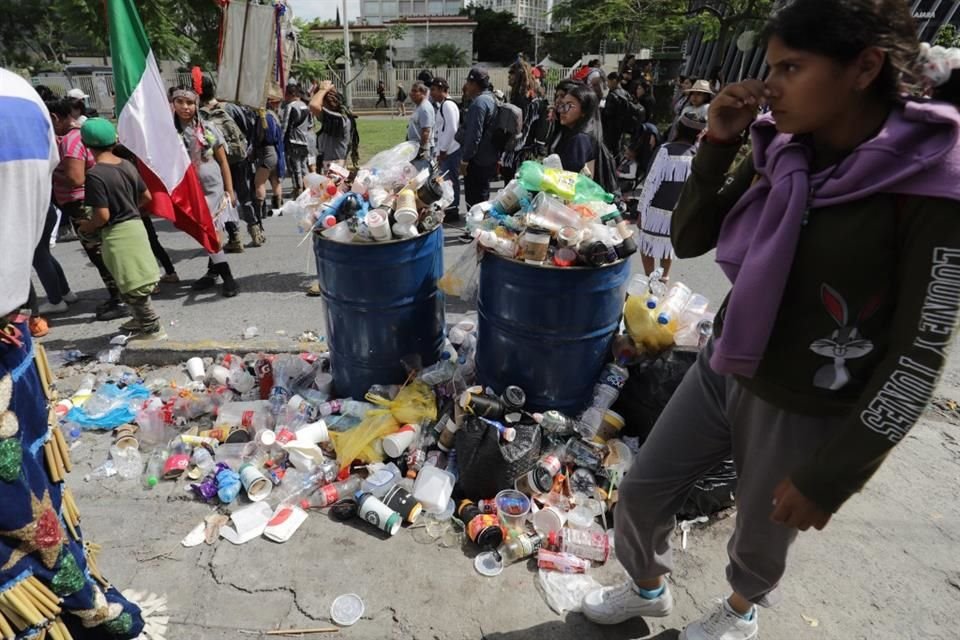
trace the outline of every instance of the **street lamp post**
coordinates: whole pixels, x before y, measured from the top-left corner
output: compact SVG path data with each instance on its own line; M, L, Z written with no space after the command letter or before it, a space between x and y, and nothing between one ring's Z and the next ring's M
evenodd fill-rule
M353 96L351 80L351 58L349 32L347 10L347 0L342 0L343 29L344 47L344 94L347 107L353 109Z

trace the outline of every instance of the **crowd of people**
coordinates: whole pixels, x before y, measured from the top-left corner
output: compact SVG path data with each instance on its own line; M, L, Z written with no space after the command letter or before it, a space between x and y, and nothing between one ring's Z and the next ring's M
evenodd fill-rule
M344 165L358 143L354 117L330 82L313 87L310 107L299 84L290 83L282 94L271 91L264 110L217 101L213 79L205 73L190 84L168 89L171 116L198 177L214 227L222 237L221 250L209 252L207 273L190 285L195 292L211 289L220 281L222 295L233 298L240 291L225 255L265 245L263 218L282 213L284 177L290 176L293 198L304 189L304 176L320 167L325 170L332 162ZM57 137L59 161L52 178L52 198L46 217L43 238L34 251L34 268L48 301L41 303L32 286L27 304L31 312L29 327L36 338L50 331L50 317L67 313L79 297L72 291L65 271L49 250L57 238L75 237L100 275L108 298L96 308L96 320L106 321L134 315L118 328L140 338L163 338L163 333L150 305L150 296L164 286L176 285L180 280L175 264L161 244L138 185L126 185L137 193L125 193L119 179L103 180L97 157L129 174L127 163L137 161L105 127L111 124L86 107L87 94L73 88L62 99L42 85L36 89L45 103ZM239 227L245 222L251 241L244 246ZM133 294L129 284L134 273L137 285ZM84 134L85 125L98 132ZM134 220L134 225L119 225Z

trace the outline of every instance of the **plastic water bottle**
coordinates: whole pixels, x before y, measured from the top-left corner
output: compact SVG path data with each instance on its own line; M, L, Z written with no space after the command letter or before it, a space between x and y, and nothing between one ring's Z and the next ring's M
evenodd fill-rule
M112 446L110 450L110 454L117 472L122 478L127 479L138 477L143 471L143 462L140 454L138 450L132 447L120 448L116 446Z
M274 384L271 390L269 400L271 414L275 417L279 416L290 399L291 395L289 388L288 367L286 360L278 358L274 365L273 371L274 375Z
M456 370L456 364L451 361L451 355L448 351L441 354L440 361L433 365L424 369L421 373L420 378L424 383L432 387L444 384L452 380Z
M347 399L340 402L340 414L343 415L359 418L363 418L366 414L369 411L377 408L375 404L351 399Z
M657 318L658 323L662 325L668 325L674 331L683 311L689 302L693 294L689 287L681 283L676 283L669 291L666 297L658 310L659 312Z
M169 453L165 451L158 451L151 455L148 460L145 472L143 476L143 484L145 489L154 489L162 478L164 463Z
M216 464L212 455L205 447L200 446L194 449L191 460L204 477L215 469Z
M629 377L629 370L616 364L611 363L605 366L597 383L594 388L593 400L591 406L581 415L576 429L584 439L590 439L594 437L599 429L606 411L613 405L626 382Z

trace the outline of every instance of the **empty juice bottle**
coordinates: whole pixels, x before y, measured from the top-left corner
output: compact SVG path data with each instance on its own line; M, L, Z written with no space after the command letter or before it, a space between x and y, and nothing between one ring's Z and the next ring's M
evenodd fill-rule
M344 480L325 485L321 487L312 495L300 502L303 509L313 508L323 508L331 505L341 499L353 496L361 489L361 485L362 479L358 476L350 476Z

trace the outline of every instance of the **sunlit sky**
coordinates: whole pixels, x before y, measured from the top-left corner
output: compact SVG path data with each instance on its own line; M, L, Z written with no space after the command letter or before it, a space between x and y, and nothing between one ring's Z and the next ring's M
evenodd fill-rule
M342 0L288 0L289 4L292 8L295 16L308 20L316 18L329 19L334 19L336 16L337 7L341 6ZM347 0L347 8L348 18L352 20L360 16L360 0ZM469 1L465 4L472 4Z

